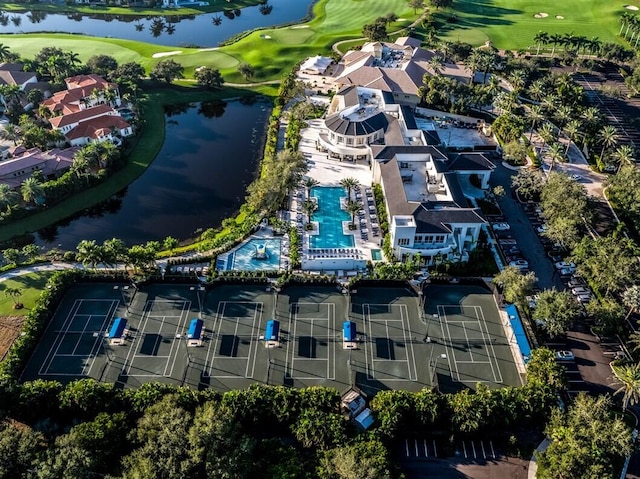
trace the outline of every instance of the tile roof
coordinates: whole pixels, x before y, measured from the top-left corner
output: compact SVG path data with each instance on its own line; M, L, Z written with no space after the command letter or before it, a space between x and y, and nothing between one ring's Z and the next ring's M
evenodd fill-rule
M68 125L81 122L94 117L111 114L115 114L115 110L109 105L104 104L89 108L65 115L52 118L48 120L54 128L61 128Z
M31 79L36 77L36 73L32 72L14 71L0 70L0 84L11 85L21 85Z
M113 128L120 130L130 127L128 122L118 115L106 115L87 120L82 122L64 136L69 140L80 138L91 138L96 139L110 134Z

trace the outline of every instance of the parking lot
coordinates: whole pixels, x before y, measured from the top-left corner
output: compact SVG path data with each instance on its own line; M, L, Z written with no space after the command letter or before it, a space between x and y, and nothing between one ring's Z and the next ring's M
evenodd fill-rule
M521 204L511 190L511 178L516 172L499 165L492 176L492 186L502 185L507 193L498 203L502 211L502 216L494 218L496 223L508 223L509 230L497 231L498 242L502 241L501 248L518 248L517 255L510 258L508 253L504 255L511 260L523 259L528 262L525 271L533 271L537 276L539 289L548 289L569 290L586 287L579 278L575 278L571 272L556 268L556 263L566 261L566 255L542 235L544 223L537 205L533 204ZM592 334L586 321L578 320L565 336L549 341L545 345L557 351L570 351L573 355L573 359L563 360L568 375L570 392L573 395L581 391L587 391L592 393L613 392L611 385L611 371L608 363L622 350L617 339L601 342L599 338ZM587 295L582 297L582 302L588 301L591 297ZM581 289L574 293L585 293ZM574 294L578 301L580 294ZM512 252L516 250L506 249Z

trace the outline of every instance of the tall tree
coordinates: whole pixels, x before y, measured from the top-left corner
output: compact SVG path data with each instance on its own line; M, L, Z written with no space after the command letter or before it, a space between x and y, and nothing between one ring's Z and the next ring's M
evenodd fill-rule
M640 363L628 364L614 364L610 365L614 375L614 380L620 387L616 390L614 394L618 394L622 393L623 410L626 410L629 405L634 405L640 401Z
M512 303L521 303L528 294L530 294L537 280L536 275L532 272L524 274L516 267L508 266L494 277L493 282L501 288L505 301Z
M205 66L202 66L195 71L194 77L198 83L200 85L208 88L217 89L221 88L223 84L223 79L219 71L219 70Z
M255 74L255 70L250 64L246 63L241 63L238 67L238 71L243 78L247 81L251 79Z
M38 203L43 201L44 197L44 191L39 181L35 177L31 177L26 179L22 182L21 188L21 192L23 200L27 203Z
M153 68L150 73L151 79L164 81L168 84L177 79L184 78L184 66L171 59L159 61Z
M611 125L606 125L601 131L598 137L598 139L602 146L601 154L600 157L603 162L604 160L605 151L610 148L615 146L618 141L618 136L615 128Z
M562 335L579 315L581 311L580 307L571 294L566 291L559 291L552 289L543 291L539 294L536 307L533 316L535 320L539 321L543 328L551 338Z

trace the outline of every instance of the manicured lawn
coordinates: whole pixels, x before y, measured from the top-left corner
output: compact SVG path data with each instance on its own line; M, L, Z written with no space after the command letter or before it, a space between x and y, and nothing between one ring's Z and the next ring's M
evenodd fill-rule
M0 316L22 316L28 313L35 303L48 279L55 273L52 271L43 272L33 273L10 279L4 282L0 283ZM17 310L13 308L14 304L13 300L4 293L5 288L18 288L23 292L18 301L24 304L24 308Z
M625 9L625 5L640 5L639 0L564 0L560 2L556 0L456 0L452 9L437 13L439 35L450 40L460 40L479 46L489 39L498 49L520 49L534 46L533 38L540 30L552 34L572 33L576 35L584 35L590 38L597 37L604 42L619 42L618 32L620 28L619 19L624 12L634 13ZM449 24L445 19L454 13L459 21ZM534 18L539 13L548 14L543 18Z
M53 34L0 35L0 42L27 58L32 57L45 45L53 44L66 51L75 51L83 62L98 52L111 54L120 62L137 61L149 71L159 60L171 58L185 66L185 75L191 79L196 68L205 65L219 69L226 81L241 83L245 81L237 72L237 65L241 62L249 63L257 71L251 82L278 79L296 63L308 56L320 53L329 54L331 45L338 40L361 37L362 25L390 12L394 12L402 19L391 24L388 31L394 31L410 24L416 17L408 6L406 0L321 0L314 6L315 18L304 25L256 31L234 44L216 50L161 46L145 43L119 39L90 37L75 35ZM178 55L153 58L154 53L180 51Z

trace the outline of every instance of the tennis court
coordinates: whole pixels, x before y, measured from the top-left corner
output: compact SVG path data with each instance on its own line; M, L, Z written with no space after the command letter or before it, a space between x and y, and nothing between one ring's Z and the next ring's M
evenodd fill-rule
M438 385L443 390L457 390L483 382L493 387L520 383L492 295L485 287L462 285L427 285L422 298L409 288L393 287L360 287L350 292L336 286L291 286L278 290L261 285L219 285L215 286L160 284L144 285L103 283L77 285L71 288L59 306L23 374L23 380L55 379L65 382L88 377L126 387L137 387L146 382L157 381L196 388L235 389L258 383L298 387L327 386L342 390L354 384L370 394L385 389L417 390ZM126 319L126 332L120 345L113 343L107 335L117 318ZM195 318L203 321L199 347L189 347L188 331ZM343 325L346 320L355 324L356 338L351 349L345 346ZM276 341L267 341L266 328L271 319L279 324Z
M492 387L522 384L500 319L497 307L490 290L480 285L443 285L431 284L424 288L424 306L427 334L434 347L431 363L436 371L441 388L459 389L461 385L474 388L479 382Z

